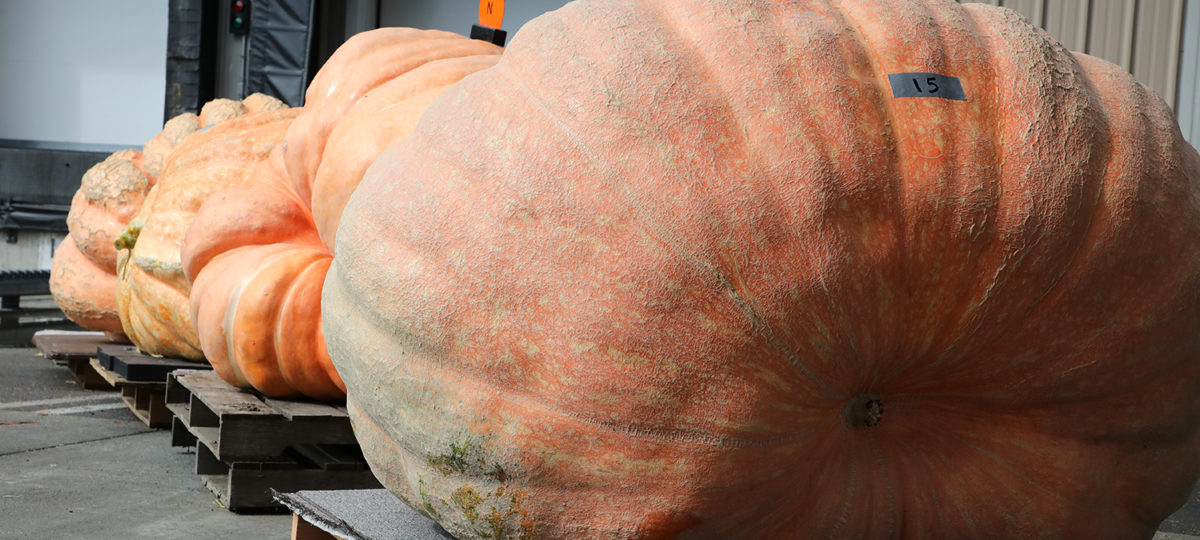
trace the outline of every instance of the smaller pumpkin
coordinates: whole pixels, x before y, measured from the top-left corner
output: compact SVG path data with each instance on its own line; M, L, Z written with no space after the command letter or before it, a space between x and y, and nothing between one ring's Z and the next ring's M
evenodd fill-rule
M116 305L116 252L112 241L126 226L142 204L145 194L154 183L154 177L146 172L144 155L140 150L128 149L114 153L88 170L83 176L80 187L74 195L67 219L69 235L56 251L51 269L50 292L65 316L85 328L106 332L112 339L125 340Z
M117 286L116 275L107 267L86 256L78 247L72 236L68 235L57 248L52 264L49 283L52 296L59 308L68 319L87 329L104 332L111 339L118 341L128 341L120 324L115 293Z
M499 55L503 49L493 44L444 31L407 28L381 28L356 34L339 47L314 77L305 94L305 107L308 111L288 132L284 157L292 186L303 201L313 200L314 184L330 132L343 120L343 116L365 95L381 85L423 65L437 60L482 55Z
M203 128L207 124L202 124L201 119L194 113L183 113L166 122L162 131L146 142L142 151L144 155L144 168L149 177L156 179L160 176L166 160L172 151L189 136Z
M144 205L118 241L121 248L118 260L118 306L123 328L137 346L147 353L195 360L204 358L188 309L189 282L184 275L180 259L180 247L187 229L200 206L211 193L241 184L253 168L269 154L299 110L274 108L231 117L187 138L168 158L161 178L148 195ZM221 110L218 117L225 117L244 109Z
M115 152L85 172L79 188L73 198L67 221L70 237L57 249L51 269L50 288L55 301L68 318L88 329L106 331L112 339L125 340L119 316L116 297L117 249L114 244L144 203L145 197L161 173L166 160L173 150L188 137L206 127L237 115L264 110L275 110L286 107L280 100L261 94L255 94L242 101L220 99L207 103L200 115L189 113L180 114L165 123L162 131L147 141L141 150L128 149Z
M373 159L387 147L407 137L430 102L461 78L494 65L503 49L494 45L443 32L391 28L362 33L343 45L314 79L305 109L288 130L287 143L275 149L270 159L261 163L243 188L222 191L207 199L190 226L181 255L187 277L192 280L191 313L205 355L222 378L234 386L251 387L267 395L279 397L305 396L322 400L342 399L346 390L328 355L320 313L320 293L332 256L330 250L343 207Z
M201 207L183 243L181 258L187 278L191 281L190 310L204 354L219 376L233 386L254 388L270 397L307 397L325 400L341 399L346 391L328 356L319 315L321 286L331 258L315 229L308 207L296 196L284 179L282 148L278 147L256 167L247 186L215 192Z

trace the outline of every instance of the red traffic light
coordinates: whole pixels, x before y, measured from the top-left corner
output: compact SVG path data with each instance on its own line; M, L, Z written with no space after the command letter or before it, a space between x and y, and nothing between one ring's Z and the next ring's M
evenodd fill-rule
M234 0L231 5L231 10L235 13L240 13L245 10L245 4L244 0Z

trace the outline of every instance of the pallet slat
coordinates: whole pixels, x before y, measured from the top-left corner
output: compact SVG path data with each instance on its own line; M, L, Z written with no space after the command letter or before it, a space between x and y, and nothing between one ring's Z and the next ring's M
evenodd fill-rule
M281 413L284 417L290 420L311 417L323 418L332 416L349 417L344 408L331 406L327 404L303 401L275 399L264 397L262 401Z
M66 360L66 366L68 371L76 382L82 388L88 390L116 390L117 388L111 384L100 374L92 363L93 358L85 358L71 357Z
M285 511L284 507L274 500L271 494L271 489L279 491L361 489L367 489L380 486L370 471L334 474L318 469L273 470L235 469L224 475L202 475L202 481L214 494L221 503L232 510L262 510Z

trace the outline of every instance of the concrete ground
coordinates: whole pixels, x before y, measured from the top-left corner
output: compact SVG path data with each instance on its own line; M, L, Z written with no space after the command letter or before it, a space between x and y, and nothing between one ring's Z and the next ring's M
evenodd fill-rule
M146 428L124 405L116 391L94 391L78 389L65 368L58 367L31 348L0 349L0 539L157 539L174 538L228 540L241 538L290 539L291 515L239 515L220 507L194 471L195 453L171 447L169 431Z

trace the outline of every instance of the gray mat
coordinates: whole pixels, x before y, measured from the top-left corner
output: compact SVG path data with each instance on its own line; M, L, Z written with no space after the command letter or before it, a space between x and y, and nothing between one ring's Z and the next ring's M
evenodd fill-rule
M454 538L435 522L415 511L385 489L367 489L363 490L309 490L292 493L273 492L274 499L282 504L309 523L331 534L346 538L368 540L441 540Z

